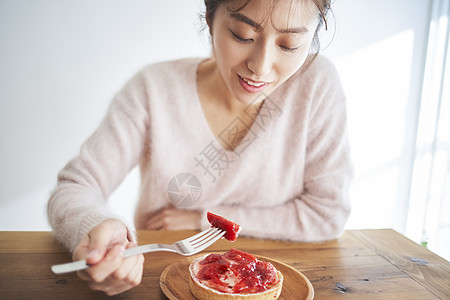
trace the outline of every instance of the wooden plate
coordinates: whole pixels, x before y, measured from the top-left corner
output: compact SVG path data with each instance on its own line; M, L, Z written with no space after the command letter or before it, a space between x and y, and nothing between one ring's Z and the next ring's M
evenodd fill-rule
M162 273L160 277L160 286L164 294L171 300L196 300L190 292L189 281L189 266L193 260L201 256L204 256L208 254L201 254L182 259L179 261L168 266ZM313 299L314 293L313 287L311 283L305 275L290 266L278 261L268 258L260 256L255 256L260 260L270 262L283 274L284 280L281 294L279 299L303 299L308 300Z

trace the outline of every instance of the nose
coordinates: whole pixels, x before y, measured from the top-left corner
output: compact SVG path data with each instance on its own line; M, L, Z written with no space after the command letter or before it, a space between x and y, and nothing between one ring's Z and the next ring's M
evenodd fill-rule
M252 52L249 57L247 63L248 68L258 77L262 77L270 73L271 69L272 69L273 65L274 58L270 48L267 44L262 44L260 45L255 45Z

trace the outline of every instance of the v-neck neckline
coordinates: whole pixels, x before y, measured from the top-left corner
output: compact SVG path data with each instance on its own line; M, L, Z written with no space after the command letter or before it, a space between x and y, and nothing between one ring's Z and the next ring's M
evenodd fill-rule
M256 133L255 127L258 126L255 124L261 108L264 104L263 102L257 112L253 117L252 115L253 121L250 127L243 121L238 117L234 118L232 122L225 127L222 132L223 133L235 122L240 120L248 129L244 136L243 136L241 140L234 148L228 149L223 145L212 129L210 124L207 118L200 98L197 81L198 77L198 70L200 65L209 58L205 58L196 63L193 69L194 73L194 93L196 112L200 117L201 121L199 125L203 130L207 131L207 134L211 139L214 143L220 146L220 150L228 154L235 154L241 157L241 154L235 151L242 146L246 146L242 143L249 138L252 138L248 135L252 134L256 137L251 141L253 142L260 138Z

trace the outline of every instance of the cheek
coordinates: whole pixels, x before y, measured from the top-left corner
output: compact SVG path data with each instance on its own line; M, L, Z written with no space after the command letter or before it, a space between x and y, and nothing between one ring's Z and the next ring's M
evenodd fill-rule
M306 60L307 54L303 54L293 55L292 56L292 57L281 59L278 65L278 70L277 70L280 77L280 80L284 81L286 80L299 70Z
M234 67L238 65L243 61L244 61L243 56L242 47L239 47L229 39L226 37L218 35L216 39L213 40L213 53L215 58L218 65L229 69Z
M305 62L309 54L310 42L296 52L294 53L287 53L283 54L281 58L278 61L278 70L279 76L285 80L291 76L295 73L302 67Z

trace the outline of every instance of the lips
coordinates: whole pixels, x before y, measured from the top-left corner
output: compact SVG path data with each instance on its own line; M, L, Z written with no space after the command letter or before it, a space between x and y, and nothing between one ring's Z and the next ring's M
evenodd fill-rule
M259 87L263 85L264 84L266 83L264 82L258 82L252 81L248 79L241 77L246 83L252 86Z
M253 81L247 78L241 77L239 74L238 76L239 82L242 88L246 91L250 93L256 93L261 91L268 86L269 83L268 82L258 81Z

